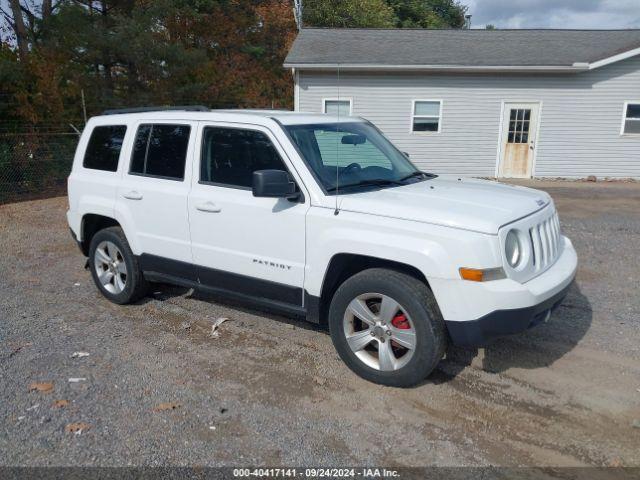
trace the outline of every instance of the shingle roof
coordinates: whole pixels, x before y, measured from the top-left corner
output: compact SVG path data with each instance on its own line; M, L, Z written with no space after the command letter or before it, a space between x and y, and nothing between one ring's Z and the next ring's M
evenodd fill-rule
M571 67L575 64L589 64L640 48L640 30L439 30L417 29L341 29L305 28L300 31L285 61L285 67L334 65L369 66L390 66L473 67Z

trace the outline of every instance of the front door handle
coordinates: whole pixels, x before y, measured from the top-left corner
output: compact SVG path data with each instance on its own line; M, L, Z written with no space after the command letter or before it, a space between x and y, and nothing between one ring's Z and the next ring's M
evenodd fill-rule
M129 192L125 193L124 192L123 197L131 200L141 200L143 197L144 196L140 193L136 191L131 191Z
M215 204L213 202L207 201L208 202L201 203L196 205L196 209L200 211L213 213L217 213L221 212L221 208L219 207Z

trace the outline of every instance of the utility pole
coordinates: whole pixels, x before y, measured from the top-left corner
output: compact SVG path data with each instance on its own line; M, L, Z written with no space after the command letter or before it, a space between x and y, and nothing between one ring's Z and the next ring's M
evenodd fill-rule
M294 16L297 26L298 30L301 30L303 27L303 17L302 19L303 11L303 6L302 1L304 0L293 0L293 6Z
M84 91L85 90L81 89L81 100L83 112L83 117L85 125L86 125L87 121L87 116L86 105L85 100Z

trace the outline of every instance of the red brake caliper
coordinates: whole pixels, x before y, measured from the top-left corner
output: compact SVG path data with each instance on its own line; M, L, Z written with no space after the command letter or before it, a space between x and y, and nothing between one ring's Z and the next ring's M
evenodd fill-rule
M411 327L406 317L403 313L398 313L391 321L392 326L398 329L402 329L403 330L412 328ZM396 349L402 347L398 343L391 339L391 345Z
M411 328L409 323L406 317L403 313L399 313L392 319L391 323L395 328L400 329L409 329Z

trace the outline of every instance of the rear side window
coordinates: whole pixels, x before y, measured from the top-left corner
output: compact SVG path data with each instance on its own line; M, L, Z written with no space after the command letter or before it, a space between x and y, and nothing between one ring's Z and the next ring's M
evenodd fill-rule
M83 168L113 172L117 172L119 157L127 127L125 126L98 126L93 129L86 149L83 161Z
M251 188L254 171L267 169L286 170L284 164L272 143L264 133L258 131L213 127L205 127L203 137L200 181L207 183L212 183L238 187Z
M138 129L134 145L130 169L130 174L135 174L175 180L183 180L190 132L190 126L184 125L156 124L152 125L141 125Z

